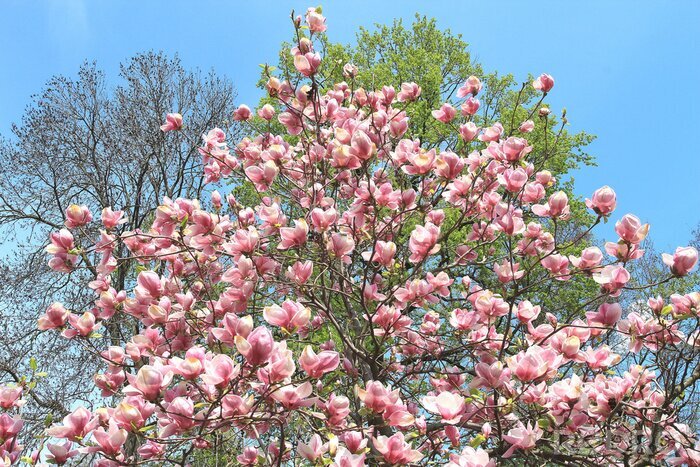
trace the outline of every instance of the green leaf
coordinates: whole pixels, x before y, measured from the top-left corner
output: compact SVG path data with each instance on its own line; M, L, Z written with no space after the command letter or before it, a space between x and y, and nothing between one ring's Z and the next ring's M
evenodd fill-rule
M470 440L469 444L472 448L476 448L482 444L487 439L481 433L477 435L471 440Z
M29 364L31 369L34 371L38 370L36 369L38 368L36 359L33 357L31 357L30 360Z

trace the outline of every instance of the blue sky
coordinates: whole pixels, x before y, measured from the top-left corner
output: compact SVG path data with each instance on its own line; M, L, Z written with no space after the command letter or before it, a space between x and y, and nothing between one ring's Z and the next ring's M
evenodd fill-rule
M549 1L393 1L324 1L323 5L332 41L351 42L358 27L390 22L398 16L410 21L415 11L436 17L440 26L462 34L471 47L471 52L487 69L513 73L518 79L548 71L557 81L549 102L555 112L566 106L573 131L583 129L599 137L590 149L597 156L598 166L575 173L577 192L586 195L605 183L615 187L619 200L618 215L631 211L652 224L651 236L660 250L687 244L692 228L700 222L700 150L695 135L700 127L700 0L667 2L602 0L573 2ZM52 1L6 0L0 6L0 133L8 134L11 122L19 120L28 101L54 73L73 75L85 59L95 59L109 76L116 77L118 62L140 51L152 49L179 53L185 65L215 70L232 78L239 91L239 101L254 105L260 95L255 86L261 62L274 62L280 42L290 36L289 13L292 8L302 12L308 5L300 2L168 1L143 2L59 0ZM610 223L597 232L605 237L613 237Z

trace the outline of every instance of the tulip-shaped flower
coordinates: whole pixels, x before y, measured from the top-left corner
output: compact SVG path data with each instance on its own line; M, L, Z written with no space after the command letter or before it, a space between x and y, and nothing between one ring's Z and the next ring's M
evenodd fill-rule
M482 88L482 84L479 78L472 75L467 80L457 91L457 98L463 98L469 95L476 96L480 92Z
M13 417L6 413L0 414L0 441L8 440L15 437L19 433L22 428L24 424L23 420L17 416ZM2 449L2 445L0 445L0 449Z
M87 206L83 205L81 206L73 204L68 207L65 212L65 222L66 227L71 228L75 228L83 226L87 224L92 221L93 217Z
M149 365L145 365L139 369L136 376L127 373L127 378L130 384L123 392L128 395L141 395L147 400L152 401L156 399L164 388L168 386L173 376L172 371L167 371L163 368L159 368Z
M309 308L298 302L287 300L281 306L277 305L266 306L263 310L263 317L269 324L280 327L289 332L291 332L308 324L310 320L311 312Z
M75 456L79 453L77 449L72 449L72 442L68 441L62 444L56 444L50 443L46 445L49 451L49 454L47 454L47 460L54 464L58 465L62 465L68 462L69 459Z
M228 355L223 354L219 354L214 356L211 360L207 360L204 365L205 373L200 377L206 384L219 387L225 387L234 379L238 376L240 369Z
M168 113L166 116L166 122L159 128L164 132L174 131L182 129L183 124L183 118L181 114L177 113Z
M280 229L281 241L277 248L281 250L285 250L303 245L306 241L309 230L308 224L305 220L302 219L298 220L294 220L295 227L284 227Z
M83 437L97 426L99 422L98 418L93 418L91 413L85 407L79 407L78 409L64 417L62 421L62 425L56 425L46 430L47 435L59 438L65 438L69 440L75 440Z
M641 224L641 221L635 216L631 214L627 214L615 224L615 230L622 239L627 242L633 244L640 244L646 237L649 230L649 224Z
M388 268L392 266L394 262L394 257L396 253L397 246L394 242L378 240L374 245L374 251L366 251L362 253L362 256L365 261L370 261L378 263Z
M326 18L320 13L320 8L315 8L311 7L307 9L306 18L305 18L310 31L316 33L323 32L327 30L326 22Z
M603 186L594 192L592 198L585 201L587 206L601 216L606 216L612 213L616 206L616 194L614 190L608 186Z
M587 312L586 315L589 325L594 326L613 326L620 320L622 313L622 307L617 303L603 303L598 308L596 312Z
M536 425L534 427L529 423L524 426L522 422L518 422L518 425L514 428L510 429L507 434L503 436L504 441L509 442L511 446L502 457L507 458L511 457L516 450L527 450L535 447L536 443L543 435L543 430Z
M548 92L553 88L554 84L554 79L551 75L547 74L543 74L536 78L533 82L533 87L537 90L539 90L546 94Z
M412 443L406 443L403 433L399 432L390 437L384 436L379 436L373 439L374 446L387 462L392 465L397 464L401 465L416 462L422 459L423 455L417 450L412 449Z
M73 329L66 329L63 333L64 337L72 338L78 335L85 337L90 336L93 331L101 327L101 325L97 323L94 315L90 312L86 312L80 316L71 313L67 318Z
M466 446L460 454L450 454L450 461L447 465L447 467L496 467L496 464L495 460L490 459L488 452L481 448L474 448L470 446Z
M506 359L507 364L512 372L520 381L529 382L553 376L561 363L561 357L552 350L535 345L530 347L526 350Z
M8 386L0 385L0 408L7 409L14 407L21 407L26 402L20 399L22 395L23 390L21 386Z
M120 428L115 421L111 419L108 426L108 431L101 427L94 431L93 435L98 446L90 449L94 451L100 451L109 456L114 456L118 454L126 441L128 433L125 429Z
M272 335L268 329L263 326L259 326L252 331L245 339L243 336L235 336L235 342L236 348L245 358L250 365L255 366L265 363L268 360L273 349L274 341Z
M247 105L243 104L238 107L234 112L233 117L234 121L246 121L250 119L252 114L251 109Z
M666 265L670 267L672 273L676 276L685 276L694 268L698 261L698 251L693 247L678 247L673 255L665 253L662 255L663 261Z
M421 92L421 88L416 83L413 82L401 83L401 90L396 97L399 102L409 102L414 101L420 96Z
M438 238L440 233L440 228L431 223L427 223L426 226L419 225L415 227L409 239L409 248L411 255L408 260L413 263L419 263L429 255L435 254L439 252L441 246L438 242Z
M66 323L70 315L70 311L65 309L62 304L56 302L48 307L45 314L38 319L38 329L43 330L54 329L63 327Z
M319 354L316 354L310 345L307 345L299 358L299 363L306 373L313 378L320 378L324 374L335 370L339 364L339 352L322 350Z
M368 407L375 412L380 413L384 411L388 407L395 404L399 399L399 391L397 390L392 391L390 387L385 387L380 381L368 381L366 384L366 388L364 389L358 387L356 390L358 398Z
M315 402L315 398L306 399L314 391L311 383L307 381L299 386L295 386L291 384L285 386L272 393L272 398L274 399L287 409L294 409L300 407L307 407L313 405Z
M558 191L551 195L548 201L545 205L533 205L531 209L534 214L543 217L548 217L566 219L568 218L570 210L568 203L568 198L565 192L561 191Z
M127 220L124 216L124 211L113 211L111 207L107 207L102 210L101 216L101 220L106 229L113 229L119 225L123 224L127 222Z
M308 443L299 442L297 448L300 455L310 462L315 463L324 453L328 451L328 445L323 443L322 439L318 434L314 434L311 438Z
M456 109L448 103L444 103L439 110L432 110L432 116L439 121L443 123L448 123L452 121L455 117L457 113Z
M439 414L442 418L442 422L449 424L455 424L459 422L466 409L465 399L458 394L447 391L443 391L437 396L426 396L420 401L427 411Z

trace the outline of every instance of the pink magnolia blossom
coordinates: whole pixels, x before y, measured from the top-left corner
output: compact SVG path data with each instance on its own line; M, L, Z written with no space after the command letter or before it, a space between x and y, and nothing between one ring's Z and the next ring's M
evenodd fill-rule
M454 453L450 455L450 461L447 465L447 467L496 467L496 464L495 460L490 459L488 452L481 448L474 448L470 446L466 446L459 455Z
M354 64L350 63L346 63L343 67L343 75L348 78L353 79L357 76L358 72L358 69Z
M92 221L93 218L91 213L87 206L84 205L80 206L75 204L71 204L65 211L65 223L66 227L71 228L77 228L85 225Z
M519 270L521 264L517 263L510 264L512 263L504 260L504 263L494 265L494 271L498 277L499 281L503 283L506 283L518 280L519 279L524 276L525 272Z
M543 217L549 217L567 219L569 214L568 196L562 191L558 191L551 195L548 202L544 205L536 205L532 206L532 211L537 215Z
M324 453L328 451L328 446L323 442L321 438L318 434L314 434L311 438L308 443L298 443L297 449L302 456L309 461L314 462L321 457Z
M503 439L511 445L511 446L502 457L507 458L512 456L516 450L527 450L532 449L543 435L543 430L536 425L532 426L529 422L526 426L522 422L518 422L518 425L514 428L510 429L507 434L503 436Z
M589 247L582 250L580 257L578 257L570 254L569 259L572 265L577 268L594 272L598 270L603 258L602 253L598 247Z
M0 408L9 409L15 407L20 407L24 405L26 401L21 399L23 391L22 387L18 386L6 386L0 385Z
M522 122L520 126L519 127L519 131L523 133L528 133L533 131L535 126L533 121L531 120L527 120L523 122Z
M463 397L457 394L447 391L443 391L437 396L425 396L421 401L422 404L428 411L439 414L442 418L442 422L450 424L455 424L459 422L466 409L465 401Z
M394 262L394 257L397 250L397 245L392 241L387 242L380 240L373 245L374 251L370 250L362 253L362 256L365 261L370 261L378 263L388 268L392 266Z
M124 216L124 211L114 211L109 207L107 207L102 210L101 216L101 220L106 229L113 229L119 225L125 224L128 220Z
M602 286L603 290L609 293L613 296L618 296L622 287L631 279L630 272L621 265L609 265L604 267L601 271L594 274L593 279Z
M149 365L145 365L139 369L135 377L133 374L127 374L130 385L124 392L129 395L141 395L147 400L154 401L164 388L168 386L174 374L164 368L159 368Z
M456 116L457 112L455 108L448 103L444 103L439 110L432 110L432 116L437 120L443 123L448 123L452 121Z
M538 380L542 378L549 378L553 376L561 363L561 357L552 350L538 346L531 346L526 350L506 359L506 361L513 375L523 382L529 382Z
M460 125L459 130L460 136L463 140L468 142L473 140L479 132L479 129L474 122L468 122L465 124Z
M457 94L457 98L463 98L470 94L475 97L482 89L482 84L478 77L474 76L470 76L464 84L458 89Z
M313 389L311 383L307 381L296 388L294 385L287 385L275 391L272 395L272 397L287 409L293 409L299 407L311 406L316 401L306 398L312 393Z
M641 224L641 221L635 216L631 214L627 214L615 224L615 230L623 240L632 244L640 244L646 237L649 230L649 224Z
M304 53L306 54L299 53L294 56L294 66L300 73L307 77L315 74L321 64L321 57L318 53L310 52ZM262 115L259 110L259 115L266 120L271 120L273 115L269 111Z
M276 305L268 306L263 309L263 315L266 321L270 324L281 327L289 331L303 327L309 322L311 315L311 310L307 307L297 302L287 300L280 306Z
M327 251L334 257L339 259L346 264L351 264L351 259L349 255L352 253L355 247L355 243L351 236L340 233L335 233L330 236L326 245Z
M163 132L176 131L181 129L183 125L183 118L181 114L177 113L168 113L166 116L166 120L165 124L161 125L160 128Z
M554 79L551 75L543 74L534 80L533 85L534 88L543 92L543 93L547 93L553 88L554 84Z
M331 467L365 467L366 465L365 460L366 454L358 454L352 453L343 447L341 446L337 449L334 461L331 465Z
M249 364L254 366L259 365L267 361L273 349L273 338L269 330L265 327L260 326L254 329L247 337L239 336L235 336L235 344L237 349L246 359Z
M270 104L266 104L259 108L257 112L258 116L265 120L270 121L274 117L275 113L275 109Z
M406 443L403 433L399 432L390 437L380 435L373 439L374 446L377 450L389 464L406 464L416 462L423 458L423 455L417 450L412 449L411 443Z
M367 160L376 152L376 146L370 139L364 131L360 130L356 130L352 135L350 146L350 154L354 156L361 161Z
M38 329L42 330L62 328L67 323L68 319L71 315L70 311L65 309L62 304L56 302L49 306L44 315L43 315L37 320L38 324Z
M297 284L301 285L307 282L311 276L313 272L313 262L306 260L308 261L302 262L297 262L288 268L287 277L292 280Z
M475 115L478 111L480 107L480 101L475 98L470 96L466 101L462 103L461 108L463 116L471 115Z
M437 241L440 233L440 228L431 223L429 223L424 226L418 225L411 234L409 241L409 248L412 254L409 259L412 263L417 263L422 261L429 255L436 254L440 249L440 245Z
M72 328L64 330L63 335L68 338L71 338L76 336L89 337L95 330L100 328L102 324L96 323L96 317L90 312L85 312L80 316L73 314L69 314L68 321Z
M60 465L65 464L70 458L75 457L79 453L77 449L72 449L72 444L69 440L62 444L56 444L50 443L46 445L49 451L49 454L47 454L47 459L53 463Z
M299 362L301 366L308 375L313 378L319 378L324 374L335 370L339 364L339 356L337 352L333 351L323 351L318 354L315 353L310 345L307 345L304 349L299 359Z
M672 273L677 276L685 276L694 268L698 261L698 251L693 247L678 247L673 255L665 253L662 255L664 263L670 268Z
M602 326L614 326L619 320L622 314L622 307L617 303L603 303L598 308L596 312L587 312L586 315L588 321L591 325Z
M309 27L310 31L317 33L324 32L326 31L327 27L325 23L327 19L320 13L319 9L313 8L308 8L306 15L306 22Z
M358 397L367 407L376 412L380 413L385 411L389 407L395 404L399 399L399 393L397 389L392 391L390 387L385 387L380 381L368 381L366 384L365 389L357 387L356 392Z
M309 229L307 222L302 219L294 220L294 227L284 227L280 229L281 241L277 248L281 250L284 250L301 246L306 242Z
M246 104L241 105L234 111L233 118L236 121L245 121L249 120L252 116L251 110Z
M126 441L128 435L127 431L118 427L119 426L112 419L109 424L108 431L101 427L94 431L93 435L98 445L96 448L110 456L114 456L120 452L122 447Z
M49 435L58 438L64 438L70 440L74 440L79 437L81 438L94 429L98 425L99 420L93 417L89 410L83 407L79 407L74 411L64 417L61 425L55 425L45 431Z
M401 83L401 90L396 97L399 102L411 102L417 100L421 93L421 88L417 84L413 82L407 83Z
M606 216L612 213L616 206L616 194L614 190L608 186L604 186L594 192L591 199L586 199L586 205L600 215Z

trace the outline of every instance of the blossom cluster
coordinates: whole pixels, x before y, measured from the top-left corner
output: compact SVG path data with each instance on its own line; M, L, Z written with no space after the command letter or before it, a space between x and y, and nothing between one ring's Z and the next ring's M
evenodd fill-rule
M60 465L80 456L96 455L95 465L113 466L145 461L186 463L222 447L242 465L410 465L491 466L514 459L629 463L667 459L672 464L700 465L695 432L679 420L674 406L679 395L665 390L652 364L655 354L670 348L697 348L699 334L684 332L683 321L698 321L700 294L655 297L627 313L618 302L630 282L629 264L645 255L640 246L650 228L630 213L616 219L617 239L601 249L586 242L584 234L566 238L559 226L572 222L571 201L547 166L551 153L535 150L527 137L548 119L546 108L527 109L531 116L511 128L497 122L481 128L477 120L483 83L470 76L451 101L432 111L435 125L457 136L454 143L429 148L410 135L407 108L422 98L420 84L409 82L372 91L354 86L355 65L344 66L347 80L323 91L315 78L324 63L312 40L327 29L321 11L311 8L294 26L308 28L291 51L300 82L270 76L265 88L275 101L254 111L241 105L233 117L261 131L231 146L220 128L205 133L200 151L206 182L234 189L235 195L212 192L209 201L164 198L147 230L131 230L123 212L105 208L100 215L101 235L93 244L79 244L75 233L95 222L87 207L71 206L65 212L65 228L50 235L50 268L68 274L82 267L83 255L95 255L94 302L87 310L70 310L55 302L38 321L38 329L62 331L64 337L94 342L106 367L93 381L103 395L117 402L92 410L80 406L46 431L48 454L34 453ZM574 280L584 281L595 294L577 310L544 309L541 300L548 287ZM0 418L0 452L9 464L17 460L20 420L4 413ZM699 258L694 248L681 248L664 257L670 280L690 273ZM616 193L605 185L585 201L598 222L615 214ZM114 272L135 262L138 273L132 287L114 288ZM137 330L119 345L99 345L114 326ZM16 411L21 389L1 389L0 408ZM554 79L543 73L531 85L544 96L553 90ZM182 115L170 114L161 130L176 131L183 126ZM277 122L285 132L273 133Z

